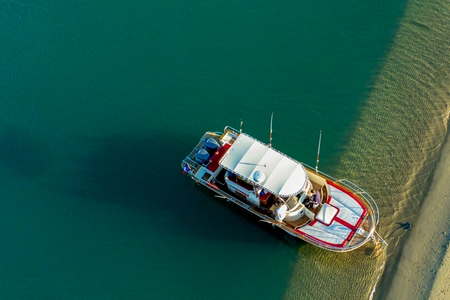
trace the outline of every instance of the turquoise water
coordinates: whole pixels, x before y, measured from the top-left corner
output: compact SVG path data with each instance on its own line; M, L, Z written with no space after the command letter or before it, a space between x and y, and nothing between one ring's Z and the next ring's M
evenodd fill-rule
M0 232L3 237L0 294L9 299L58 298L70 299L155 298L273 299L283 297L294 275L307 279L301 295L313 295L317 278L314 273L315 255L325 255L311 246L288 239L225 205L179 174L179 162L191 149L205 130L220 130L225 125L239 126L240 118L245 120L245 131L263 140L267 137L270 112L274 112L274 147L310 164L314 161L318 129L324 130L322 170L332 173L339 168L339 160L395 33L406 1L378 1L373 3L324 1L313 3L290 1L281 4L272 2L204 1L117 2L105 1L0 1L0 87L0 175L1 183ZM300 259L307 259L304 269L293 271ZM334 256L322 260L332 268ZM336 288L330 279L329 294ZM360 280L356 273L352 280Z

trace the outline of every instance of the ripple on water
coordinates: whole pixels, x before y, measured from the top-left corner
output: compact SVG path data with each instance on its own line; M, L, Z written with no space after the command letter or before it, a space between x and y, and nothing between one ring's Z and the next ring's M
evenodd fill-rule
M390 245L386 250L378 249L373 253L368 255L370 246L347 254L334 254L310 247L302 248L286 294L286 298L314 298L325 297L354 299L371 298L377 282L383 273L393 272L396 267L395 262L404 239L404 231L396 229L397 223L405 220L412 221L417 217L439 155L447 130L450 101L450 3L446 0L426 1L412 0L409 4L391 49L375 82L372 90L342 157L337 175L354 181L368 190L377 201L380 207L381 218L379 229ZM381 289L389 289L388 282L382 280ZM386 261L391 263L384 268Z

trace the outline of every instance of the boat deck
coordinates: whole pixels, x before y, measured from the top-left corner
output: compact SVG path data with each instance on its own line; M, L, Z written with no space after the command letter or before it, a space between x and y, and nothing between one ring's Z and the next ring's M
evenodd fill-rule
M328 180L327 183L330 189L330 195L327 200L327 204L337 209L337 212L329 224L326 224L317 219L302 227L296 228L298 233L330 246L342 248L346 246L355 234L364 235L365 230L358 229L367 213L367 209L358 196L357 196L348 190L332 181Z

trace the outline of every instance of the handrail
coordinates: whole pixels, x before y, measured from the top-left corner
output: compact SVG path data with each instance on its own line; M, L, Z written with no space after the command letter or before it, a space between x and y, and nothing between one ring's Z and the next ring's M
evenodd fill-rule
M374 235L378 238L378 240L382 242L386 248L388 245L388 244L381 236L377 231L374 231Z
M239 133L239 131L232 127L227 125L226 127L225 125L224 132L228 130L234 131L235 133Z
M346 179L341 179L336 182L338 182L349 188L353 190L356 190L356 193L363 197L366 201L371 207L374 212L375 216L376 224L380 223L379 222L379 210L378 206L376 202L370 194L357 185L351 181Z

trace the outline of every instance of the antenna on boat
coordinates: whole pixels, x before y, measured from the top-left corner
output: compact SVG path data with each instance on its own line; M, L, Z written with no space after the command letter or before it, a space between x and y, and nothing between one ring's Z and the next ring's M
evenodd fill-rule
M320 130L318 146L317 156L316 160L316 164L315 168L316 174L318 171L318 169L320 157L321 140L322 136L322 130Z
M240 123L240 132L241 134L243 130L243 126L244 122L241 118Z
M270 121L270 125L269 138L269 146L272 147L272 130L273 116L273 112L272 112Z

